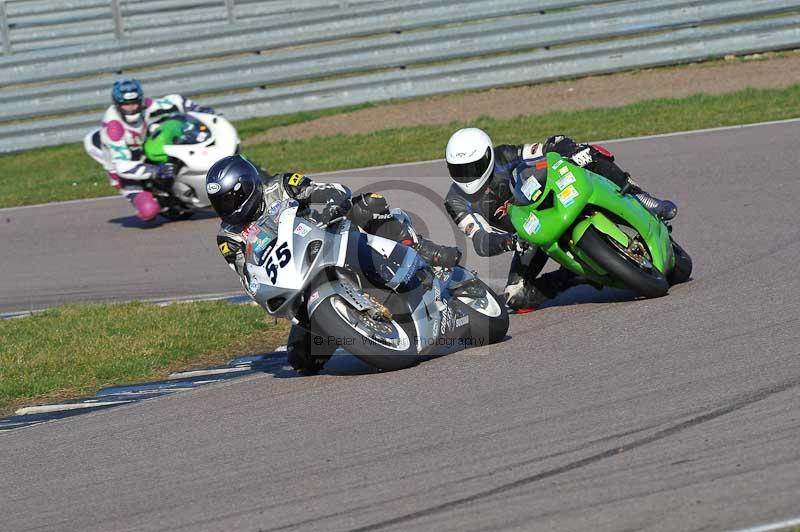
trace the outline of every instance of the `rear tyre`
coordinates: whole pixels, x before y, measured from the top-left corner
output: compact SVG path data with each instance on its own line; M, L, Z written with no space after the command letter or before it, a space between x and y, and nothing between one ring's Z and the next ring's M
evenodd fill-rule
M373 319L365 312L358 311L339 295L332 295L321 302L311 317L312 330L317 331L325 338L336 338L341 347L371 366L381 370L391 371L410 367L418 361L416 340L418 335L407 309L404 315L393 315L391 319ZM387 292L386 297L391 297L394 293Z
M692 272L692 258L676 242L672 241L672 244L675 257L675 264L673 269L667 277L670 285L680 284L689 280Z
M160 213L160 215L168 220L173 221L178 221L185 220L189 219L195 215L194 211L188 210L183 210L173 207L169 209Z
M590 225L576 245L611 275L638 294L648 298L653 298L665 296L669 289L669 283L663 274L653 267L648 270L643 269L631 258L626 255L610 242L610 238Z

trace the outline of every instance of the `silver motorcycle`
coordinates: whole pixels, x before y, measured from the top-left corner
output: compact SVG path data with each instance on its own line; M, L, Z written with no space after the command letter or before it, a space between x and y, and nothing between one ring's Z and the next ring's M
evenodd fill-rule
M510 323L504 302L473 273L459 266L452 268L432 268L412 248L397 242L366 233L344 218L324 224L318 221L319 215L313 209L303 208L293 199L273 204L262 217L245 229L246 243L245 283L248 294L271 315L287 318L327 342L332 342L379 370L396 370L411 366L423 355L446 353L457 348L492 344L504 338Z

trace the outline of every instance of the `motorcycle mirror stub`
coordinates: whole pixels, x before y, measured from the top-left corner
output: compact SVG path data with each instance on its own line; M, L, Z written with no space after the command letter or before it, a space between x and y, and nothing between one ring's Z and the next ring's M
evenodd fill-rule
M521 189L524 195L528 198L533 199L534 193L542 187L538 180L534 177L531 177L526 180Z

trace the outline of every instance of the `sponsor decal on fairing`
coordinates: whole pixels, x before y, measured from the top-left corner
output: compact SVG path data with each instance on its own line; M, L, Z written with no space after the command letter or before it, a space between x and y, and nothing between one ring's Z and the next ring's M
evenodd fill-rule
M297 227L295 228L294 233L302 237L304 237L311 231L310 227L302 223L299 223Z
M562 205L566 207L572 204L576 198L580 195L573 185L569 185L568 187L558 194L558 198Z

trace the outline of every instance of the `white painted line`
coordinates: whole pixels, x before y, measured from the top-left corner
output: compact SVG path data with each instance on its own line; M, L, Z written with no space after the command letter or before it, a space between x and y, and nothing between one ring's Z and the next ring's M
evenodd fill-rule
M646 140L684 135L691 135L705 133L775 125L800 122L800 118L763 122L748 124L685 131L668 133L636 137L629 137L617 139L608 139L594 142L624 142L640 140ZM435 159L433 160L421 161L406 163L397 163L388 165L340 170L315 174L308 174L315 176L326 176L353 172L421 165L441 161L444 159ZM37 208L55 205L69 204L116 199L125 199L120 195L96 198L73 200L67 201L15 207L0 208L0 213L12 210Z
M235 297L246 297L246 294L241 291L237 291L233 292L191 295L185 296L176 296L169 298L154 298L138 300L139 301L164 306L176 303L188 303L200 301L209 301L225 299ZM253 300L249 300L244 303L255 303ZM127 302L121 300L120 303Z
M85 301L86 304L96 303L109 304L122 304L137 301L152 304L159 306L165 306L176 303L188 303L206 301L222 300L232 298L247 297L243 292L236 291L233 292L202 294L183 296L176 296L169 298L157 298L109 301L105 300L101 301ZM0 313L0 320L9 319L14 319L28 317L33 314L43 312L54 307L46 307L37 309L24 311L12 311ZM255 301L249 300L241 304L251 304L256 305Z
M793 527L800 526L800 517L796 517L791 519L773 523L758 526L750 528L737 530L731 532L768 532L786 529Z
M221 375L229 373L236 373L252 370L248 365L239 366L228 368L223 368L204 370L200 370L180 372L173 373L168 376L168 380L178 380L200 376Z
M95 408L103 406L117 405L132 402L131 400L122 400L118 401L102 401L86 403L64 404L44 405L22 408L15 411L15 415L25 415L47 413L83 409Z
M132 390L119 391L112 393L107 393L97 396L99 397L116 396L129 396L133 397L146 396L153 394L165 394L193 389L193 384L189 383L189 386L170 386L169 384L165 385L162 381L155 383L145 383L131 386L137 388ZM137 401L140 399L130 400L133 401Z
M115 195L84 199L71 200L59 202L53 202L41 204L30 205L11 207L0 208L0 213L15 210L33 209L34 208L47 207L57 205L64 205L105 201L114 199L118 200L127 201L126 199L117 193Z
M800 118L782 120L738 125L684 131L658 134L646 136L619 138L621 139L609 139L596 142L616 142L614 143L673 137L676 136L685 136L713 132L718 132L776 125L787 124L800 122Z
M0 320L11 319L15 319L28 317L34 313L41 312L46 309L30 311L14 311L10 312L0 313Z

